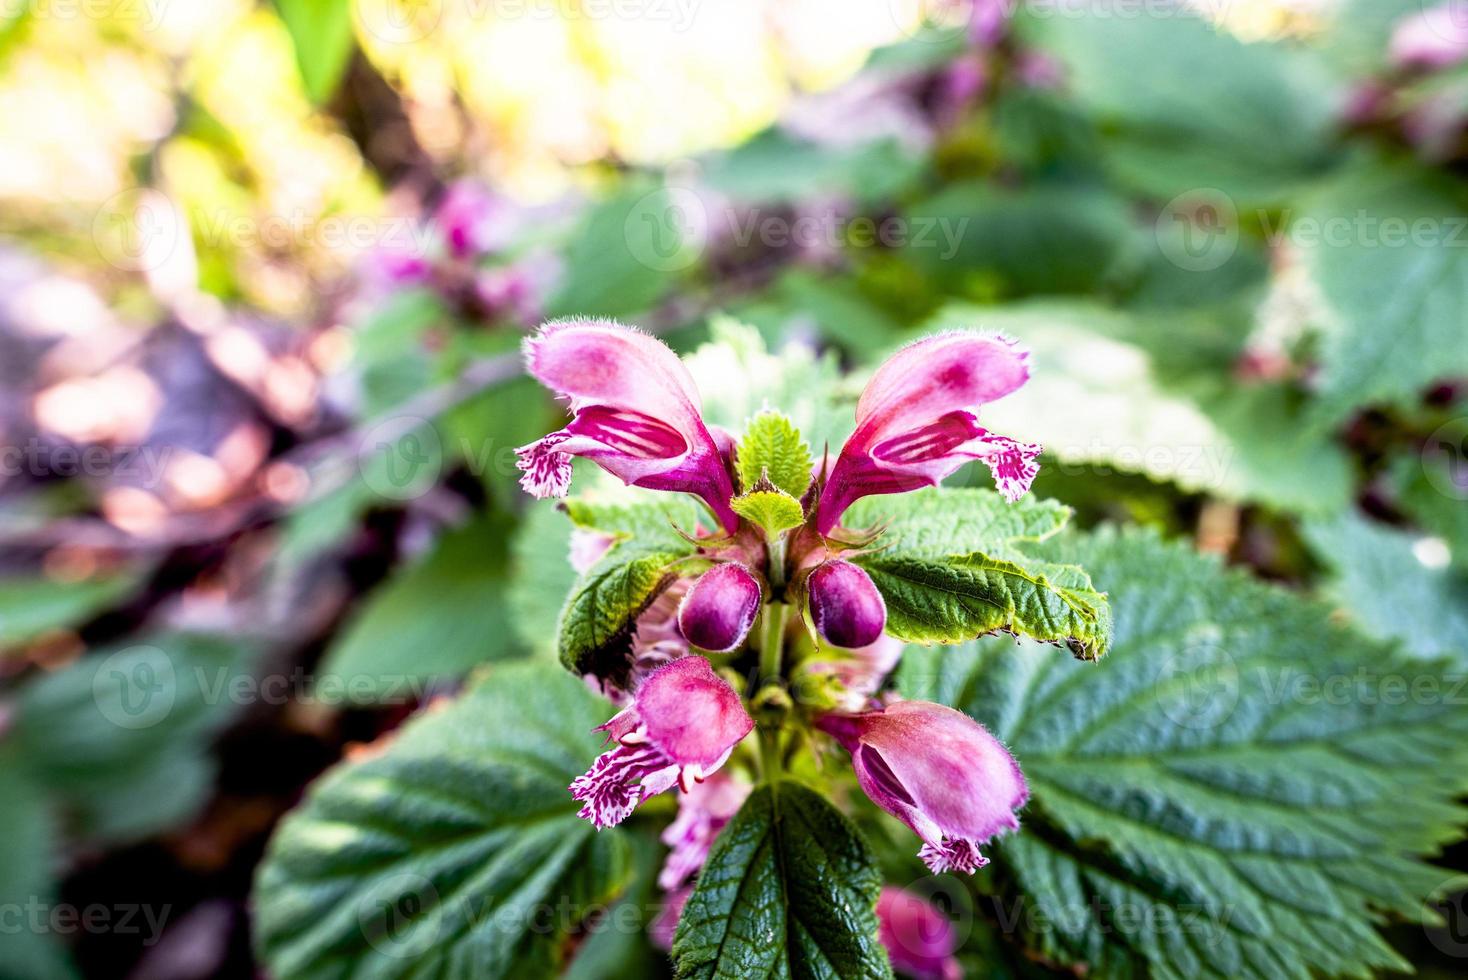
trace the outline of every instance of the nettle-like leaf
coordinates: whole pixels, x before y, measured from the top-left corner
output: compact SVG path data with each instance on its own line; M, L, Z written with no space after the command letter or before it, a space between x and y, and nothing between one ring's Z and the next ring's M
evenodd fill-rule
M717 839L682 914L672 953L679 978L886 978L892 975L885 952L878 941L875 907L882 884L868 847L854 826L825 798L791 779L758 787Z
M752 491L763 479L798 500L806 491L811 483L813 464L809 448L792 422L777 412L762 412L749 421L738 447L737 460L741 487L747 492Z
M779 489L767 480L760 480L750 492L732 499L729 504L736 514L762 528L770 535L776 535L801 525L804 520L803 507L798 499Z
M615 665L601 663L607 655L620 656L618 649L629 636L638 615L648 607L672 576L671 566L685 555L669 552L646 553L618 544L582 576L568 598L560 616L558 650L561 663L566 669L578 674L595 673L601 676L616 676Z
M955 705L987 725L1020 760L1033 791L1018 834L1001 838L994 850L994 912L1002 928L1044 957L1099 977L1257 978L1363 975L1371 969L1409 969L1376 932L1381 915L1419 916L1423 898L1447 877L1415 859L1459 835L1465 812L1452 802L1468 783L1468 716L1457 683L1437 665L1413 661L1334 622L1328 607L1224 569L1219 562L1147 533L1102 533L1064 538L1063 551L1104 577L1114 592L1115 647L1102 666L1081 665L1045 647L986 640L956 651L908 651L898 681L905 694Z
M578 816L565 787L592 762L597 742L587 731L605 719L606 706L576 681L547 666L527 664L496 668L456 704L412 721L379 757L338 767L313 786L305 804L285 819L268 848L254 891L257 947L271 974L279 978L555 976L567 948L566 938L594 908L615 896L628 882L627 844L619 831L597 832Z
M887 633L908 642L952 644L1000 631L1067 645L1079 657L1092 660L1105 654L1110 641L1110 612L1107 600L1080 567L1027 557L1021 546L1045 540L1063 527L1070 510L1052 502L1025 500L1011 505L993 491L937 488L901 496L866 498L849 511L845 522L852 527L884 523L888 525L875 550L852 559L867 571L887 603Z

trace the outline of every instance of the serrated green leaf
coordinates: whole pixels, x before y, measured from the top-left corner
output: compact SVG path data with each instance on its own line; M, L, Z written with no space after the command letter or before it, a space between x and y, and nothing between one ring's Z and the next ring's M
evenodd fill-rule
M898 680L905 695L953 704L982 721L1012 749L1033 791L1018 834L1000 838L994 849L995 912L1006 931L1050 961L1085 969L1092 977L1259 978L1365 975L1367 970L1408 968L1375 931L1379 914L1418 915L1423 897L1447 876L1413 859L1460 835L1465 813L1452 802L1468 782L1468 713L1441 667L1410 661L1334 623L1327 607L1224 569L1217 561L1148 534L1103 533L1058 538L1047 549L1084 563L1112 588L1117 637L1109 658L1097 665L1080 665L1044 647L989 640L954 651L909 650ZM1397 698L1418 679L1433 684Z
M938 557L975 551L994 551L1045 540L1063 529L1072 516L1072 510L1061 503L1028 495L1011 504L994 490L936 487L903 494L871 496L859 500L843 515L843 523L850 528L885 526L880 546L905 555Z
M423 559L401 569L370 595L328 651L318 675L317 688L341 691L345 699L357 703L406 703L435 681L456 680L480 664L523 654L510 630L503 594L507 583L510 522L502 515L488 515L447 533Z
M737 462L742 487L747 493L766 477L775 487L799 500L811 484L813 464L809 448L792 422L777 412L762 412L749 421L738 447Z
M606 704L553 667L525 664L497 668L455 705L415 719L378 758L338 767L314 785L304 805L284 820L269 847L254 890L257 949L272 974L284 980L333 976L376 978L431 976L450 978L554 976L566 955L568 935L589 912L626 886L627 846L619 830L599 833L580 818L565 786L593 761L597 741L588 730L605 719Z
M1468 666L1468 574L1451 567L1433 567L1423 563L1414 550L1422 537L1371 523L1354 514L1344 514L1334 519L1305 522L1303 531L1311 549L1329 565L1332 574L1325 591L1363 631L1380 638L1401 640L1404 651L1425 658L1451 657Z
M799 500L780 490L774 488L767 490L756 490L732 499L730 504L735 513L761 527L770 535L777 535L782 532L800 526L804 520L803 509Z
M941 558L926 558L881 552L854 560L867 571L887 603L887 633L907 642L952 644L1000 631L1066 645L1079 657L1093 660L1105 654L1110 642L1110 614L1106 597L1094 589L1088 576L1079 567L1029 560L1022 562L993 557L978 552Z
M276 5L292 39L297 61L306 95L315 104L322 104L334 93L348 65L355 44L351 0L276 0Z
M719 835L682 914L672 953L679 978L844 978L886 978L892 976L886 953L878 942L875 906L882 885L870 852L856 828L823 797L791 779L757 787L728 826Z
M671 552L644 553L618 544L577 582L561 613L558 630L558 654L563 667L576 674L593 673L616 680L624 666L626 644L637 616L647 608L671 577L670 566L684 555Z

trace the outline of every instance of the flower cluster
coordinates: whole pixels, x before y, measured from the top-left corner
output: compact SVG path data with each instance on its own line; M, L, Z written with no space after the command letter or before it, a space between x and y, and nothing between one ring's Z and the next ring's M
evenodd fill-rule
M855 430L835 457L811 463L809 477L785 492L764 476L751 487L734 435L704 421L699 393L687 369L668 347L645 333L607 321L569 320L549 324L525 344L529 372L568 402L568 425L519 450L523 488L539 498L568 494L575 456L588 459L629 486L693 494L708 508L708 526L690 530L698 548L638 614L626 640L627 672L614 683L603 677L587 677L625 707L603 726L611 746L570 789L599 829L625 820L639 803L676 785L683 791L678 816L663 837L672 849L659 882L680 902L719 831L738 809L751 786L739 773L718 773L760 719L763 739L768 710L793 711L797 723L849 751L857 782L872 801L907 824L922 841L920 856L933 871L973 872L987 862L978 849L997 834L1014 828L1029 791L1017 765L1003 745L974 720L953 708L879 693L902 651L901 643L886 636L887 602L859 561L880 537L880 529L844 527L843 520L858 499L934 486L970 460L986 463L1001 494L1012 502L1028 491L1041 448L993 433L978 422L977 409L1020 388L1028 378L1027 354L1006 338L956 332L926 338L899 351L875 372L856 406ZM580 530L571 545L578 569L591 568L615 542L606 535ZM748 499L776 496L799 517L771 529L751 518ZM831 696L802 698L798 681L814 678ZM771 694L771 682L796 678L796 698ZM759 670L741 675L742 651L759 652ZM940 955L931 968L943 976L947 961ZM730 680L749 686L747 700Z

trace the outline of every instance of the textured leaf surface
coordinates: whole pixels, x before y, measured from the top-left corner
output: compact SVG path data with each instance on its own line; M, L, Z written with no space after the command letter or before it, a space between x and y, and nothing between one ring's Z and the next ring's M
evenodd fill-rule
M853 507L846 521L854 526L888 524L874 551L853 559L870 574L887 603L887 632L909 642L953 644L1001 630L1069 646L1079 656L1090 659L1103 655L1109 642L1110 616L1106 598L1079 567L1026 557L1025 544L1037 544L1061 530L1071 513L1063 505L1025 498L1012 506L996 493L983 490L935 488L891 498L866 498Z
M1300 221L1311 220L1320 233L1305 239L1303 230L1295 232L1328 309L1329 326L1322 340L1320 384L1323 416L1333 422L1356 407L1377 402L1404 405L1416 405L1422 389L1435 380L1468 374L1468 220L1461 190L1428 172L1411 167L1377 167L1352 173L1335 182L1310 203Z
M798 500L810 486L813 464L809 448L792 422L777 412L762 412L749 421L738 447L737 460L741 486L747 491L754 488L765 476L776 487Z
M679 978L882 978L892 976L886 954L877 940L875 908L881 882L867 847L852 824L823 797L792 780L756 788L732 822L721 832L682 914L672 954Z
M1329 565L1332 575L1326 592L1362 630L1380 638L1402 640L1405 652L1426 657L1451 657L1468 666L1468 573L1452 567L1435 567L1424 563L1415 552L1423 537L1368 522L1352 513L1331 520L1307 522L1304 533L1313 551Z
M731 507L735 513L759 526L772 535L797 527L803 522L804 514L799 500L780 490L772 489L756 491L731 499Z
M1375 931L1380 913L1417 916L1423 896L1447 877L1414 859L1457 835L1465 813L1451 801L1468 780L1468 709L1440 668L1409 660L1334 623L1327 607L1265 585L1151 534L1070 536L1056 548L1105 577L1112 591L1117 628L1113 653L1097 665L1079 664L1047 648L987 640L958 651L908 651L900 676L904 693L956 705L979 719L1011 747L1033 789L1018 832L995 846L996 909L1019 939L1058 963L1084 967L1091 977L1260 978L1363 975L1373 968L1406 969Z
M497 667L457 704L413 721L379 757L334 769L313 787L305 804L285 820L271 842L254 891L257 948L273 975L282 979L332 977L511 977L555 975L564 954L566 936L596 903L606 902L626 884L627 852L620 831L597 832L580 818L565 787L595 756L597 740L588 730L605 719L607 706L574 680L545 665Z
M559 626L559 654L562 665L575 674L593 672L601 676L615 676L615 671L598 667L603 657L621 655L616 647L628 637L636 618L653 600L670 575L670 566L682 556L672 553L638 554L632 551L624 561L623 546L617 545L579 580L562 611Z

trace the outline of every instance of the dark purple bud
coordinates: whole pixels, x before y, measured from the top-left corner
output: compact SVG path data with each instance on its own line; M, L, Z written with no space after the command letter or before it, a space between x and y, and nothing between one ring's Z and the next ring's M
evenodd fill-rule
M810 613L819 635L833 646L852 649L866 647L876 642L882 635L886 619L885 602L873 582L863 570L849 562L837 560L824 562L812 572L807 581Z
M694 646L713 652L731 651L742 642L752 626L761 602L761 590L758 582L744 566L731 562L714 566L693 584L680 606L678 620L683 636Z

